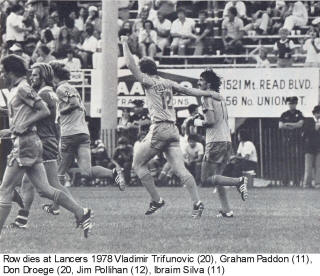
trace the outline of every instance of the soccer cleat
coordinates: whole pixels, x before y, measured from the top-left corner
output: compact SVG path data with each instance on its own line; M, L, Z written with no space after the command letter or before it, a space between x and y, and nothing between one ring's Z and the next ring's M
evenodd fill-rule
M84 208L84 214L80 220L77 220L77 229L79 226L83 229L84 233L84 237L87 238L88 238L89 232L91 231L93 224L92 222L93 214L92 210L87 208Z
M118 186L120 190L120 191L124 191L126 187L126 182L124 177L123 170L121 167L115 166L117 167L112 170L113 174L113 177L115 182Z
M17 190L15 188L14 191L12 201L18 204L21 209L24 209L24 204L21 196Z
M240 182L237 188L239 192L241 195L242 200L245 201L248 197L248 192L247 187L248 179L246 176L242 176Z
M60 210L59 208L57 209L56 210L52 204L43 204L42 207L43 210L48 213L52 215L58 215L60 214Z
M16 221L12 223L7 226L8 229L27 229L28 227L27 223L23 224L20 223Z
M217 218L233 218L233 212L232 210L228 212L223 212L225 211L220 210L217 216Z
M151 201L149 207L150 208L146 211L145 215L150 215L154 213L159 209L165 205L165 201L162 199L161 198L160 202Z
M201 201L199 204L194 204L193 207L192 217L196 219L200 218L202 215L204 209L204 205Z

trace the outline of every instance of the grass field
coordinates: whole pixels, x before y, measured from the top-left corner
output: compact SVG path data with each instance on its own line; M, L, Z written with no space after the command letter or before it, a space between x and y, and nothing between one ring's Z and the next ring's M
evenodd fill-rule
M144 213L148 205L149 198L143 188L127 188L126 192L120 192L115 186L105 188L73 188L71 193L85 205L92 207L95 213L95 224L90 238L85 240L80 231L74 228L74 218L64 209L59 216L50 216L41 211L40 204L45 201L37 197L30 216L30 222L28 230L4 230L2 239L0 243L0 253L69 253L73 252L82 253L120 253L197 253L201 252L220 253L252 253L263 252L290 253L297 252L320 253L320 190L280 189L250 189L249 199L247 203L242 202L236 190L229 190L229 196L235 215L234 219L217 219L216 215L219 208L219 202L216 194L212 194L212 189L206 188L200 188L201 197L205 204L205 210L203 216L200 220L191 219L191 206L188 193L184 188L161 188L160 192L167 204L161 211L152 216L146 217ZM7 222L12 222L17 211L17 206L14 207Z

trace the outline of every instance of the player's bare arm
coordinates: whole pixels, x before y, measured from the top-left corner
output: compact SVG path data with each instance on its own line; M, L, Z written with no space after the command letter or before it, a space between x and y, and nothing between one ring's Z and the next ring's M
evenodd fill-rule
M73 111L79 108L81 108L79 99L75 96L69 98L69 101L68 105L60 110L60 114L65 115L69 114Z
M148 81L148 79L145 74L142 73L136 63L128 45L127 40L128 42L128 37L126 36L121 36L121 42L123 46L123 50L126 64L129 69L135 78L140 82L145 85L152 85L152 82Z
M30 126L31 126L37 122L49 116L50 114L50 112L48 108L45 103L41 100L39 101L37 101L34 105L34 110L37 112L35 112L31 115L29 117L24 123L16 125L11 131L15 134L22 134L26 132Z
M221 97L219 93L212 91L202 90L195 88L191 88L185 87L177 83L175 83L173 87L174 90L179 93L191 96L199 97L203 96L207 97L211 97L215 100L217 101L221 101Z

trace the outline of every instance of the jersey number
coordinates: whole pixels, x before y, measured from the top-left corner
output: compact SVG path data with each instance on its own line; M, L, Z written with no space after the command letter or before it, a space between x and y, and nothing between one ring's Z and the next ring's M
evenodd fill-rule
M173 108L172 97L171 93L169 92L165 92L161 95L162 101L163 109L171 109Z

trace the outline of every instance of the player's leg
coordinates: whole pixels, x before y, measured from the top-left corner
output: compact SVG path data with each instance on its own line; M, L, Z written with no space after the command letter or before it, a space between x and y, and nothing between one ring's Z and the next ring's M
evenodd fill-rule
M10 224L11 229L12 228L27 228L28 222L29 211L30 211L34 198L34 188L28 177L27 178L26 173L23 177L20 191L23 198L24 208L21 208L18 212L18 214L14 222Z
M173 143L166 149L165 154L168 161L175 175L179 178L182 185L185 185L191 197L193 204L193 218L200 218L203 212L204 206L200 199L197 186L194 178L190 172L186 169L182 152L178 142L177 143Z
M125 191L126 184L122 168L116 163L116 168L112 170L105 168L101 166L91 166L91 156L90 141L90 137L84 134L79 136L79 145L77 149L77 155L78 165L81 170L82 177L86 179L97 178L112 178L118 186L121 191Z
M91 216L91 210L89 209L83 208L65 193L50 186L47 177L45 169L43 163L38 163L27 169L26 170L27 175L39 193L40 196L47 198L52 200L74 214L76 218L79 225L81 225L84 231L85 237L87 237L89 231L92 227Z
M216 169L213 171L211 171L211 168L205 169L212 172L209 177L203 180L207 182L210 185L218 187L225 186L233 186L237 187L237 188L240 193L243 200L246 200L247 196L248 196L247 191L247 183L248 179L245 177L239 177L235 178L224 176L222 175L228 163L229 163L232 152L232 146L230 142L217 142L213 143L208 143L206 146L206 152L204 158L205 163L213 164L212 167L216 166ZM222 196L226 193L220 189ZM206 166L210 166L212 165L205 165Z
M20 167L16 161L14 161L8 166L7 166L4 174L2 183L0 186L0 235L5 222L10 212L12 203L12 199L15 186L16 186L21 183L22 178L25 172L25 169Z
M134 153L133 160L133 167L136 173L144 187L146 188L151 197L152 201L156 202L160 202L160 196L157 191L155 186L154 179L151 174L148 168L148 163L159 151L158 149L151 146L151 142L147 139L144 139L136 148Z

